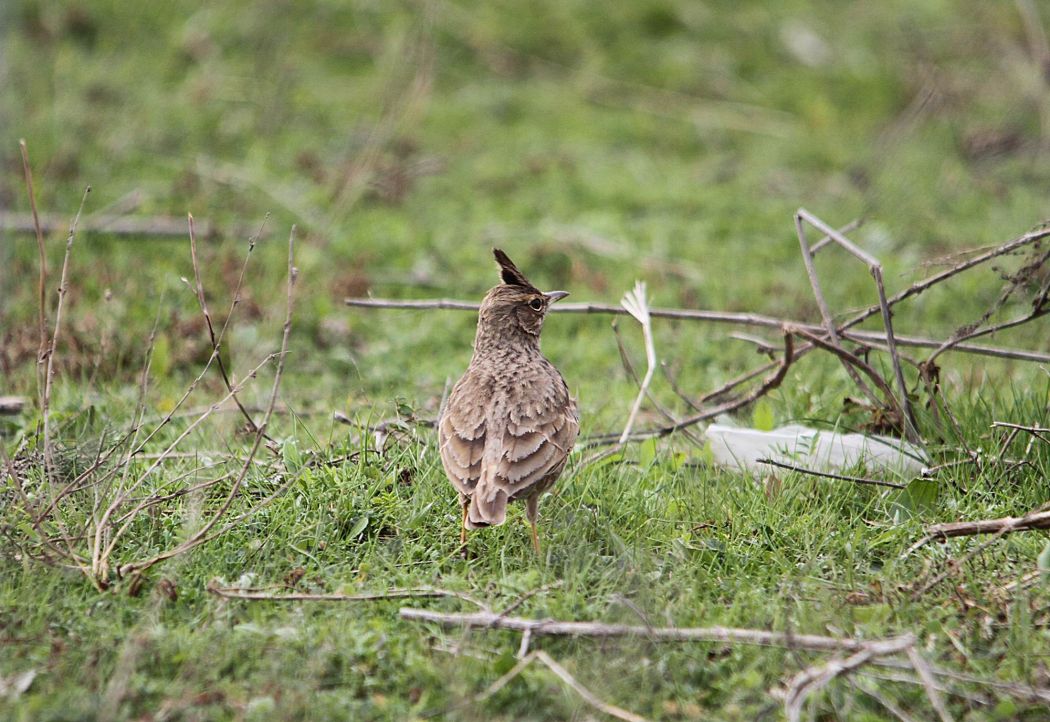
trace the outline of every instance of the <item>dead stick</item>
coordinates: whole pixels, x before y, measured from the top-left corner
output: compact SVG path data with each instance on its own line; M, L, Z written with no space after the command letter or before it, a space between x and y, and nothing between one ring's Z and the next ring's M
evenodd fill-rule
M843 475L819 471L796 466L767 458L761 458L756 460L757 463L770 465L808 475L857 483L882 486L893 488L902 489L906 488L906 485L898 483L883 480L861 477Z
M836 677L849 673L867 664L877 657L897 654L911 649L916 641L915 635L907 634L902 636L885 640L876 640L866 643L864 647L845 659L837 657L819 665L815 665L800 672L792 678L785 700L785 713L789 720L794 722L800 719L803 704L810 695L825 687Z
M907 648L906 652L912 665L919 677L930 701L942 722L953 722L953 717L948 711L939 691L931 667L912 644Z
M614 320L612 326L624 370L634 383L641 388L641 380L631 362L618 327ZM670 410L659 401L649 388L645 388L646 397L655 409L670 423L677 423L678 420ZM703 448L703 441L688 429L682 429L683 433L687 439ZM666 375L670 378L663 362L658 363ZM687 397L679 396L692 406ZM693 406L694 410L699 410L697 406ZM621 431L621 441L623 436ZM671 383L673 387L673 379Z
M646 722L645 718L611 704L605 702L599 698L575 679L568 671L542 650L538 650L522 657L519 662L494 682L484 691L474 698L474 702L481 702L495 694L523 672L534 660L539 660L553 672L591 706L613 717L630 722Z
M824 322L824 330L827 335L827 343L830 348L843 350L835 320L821 286L810 247L806 239L804 222L808 222L824 232L835 241L841 243L836 236L815 224L816 219L803 209L799 209L794 216L796 232L799 242L804 265L814 298L817 304ZM878 398L853 365L840 355L840 361L847 373L857 386L874 404L879 405ZM847 250L853 250L850 246L846 246ZM868 260L862 257L861 260Z
M1044 227L1027 233L1006 243L1000 245L987 252L971 258L941 272L928 277L888 298L887 305L891 307L908 298L923 293L931 287L974 267L1032 244L1050 236L1050 227ZM857 314L840 328L848 329L881 312L881 306L876 304Z
M183 238L185 233L185 220L175 216L138 216L93 214L84 218L82 229L86 232L94 232L118 236L145 236ZM0 230L22 233L35 231L34 218L37 214L29 215L0 210ZM42 237L64 229L66 222L60 214L44 213L37 218ZM210 223L205 221L198 224L201 234L206 237L216 236L216 228ZM239 235L242 231L238 229L235 235Z
M473 604L481 609L488 611L489 607L466 593L446 589L427 587L404 589L392 589L384 592L349 594L334 593L326 594L300 593L289 593L275 594L261 589L228 587L221 587L212 583L206 588L209 593L222 598L253 601L294 602L310 601L325 602L344 602L375 601L408 598L458 598Z
M120 576L126 576L131 572L141 572L160 562L185 552L213 538L208 534L227 512L232 505L251 467L275 408L288 351L291 330L295 283L298 275L298 270L294 265L294 257L296 226L293 225L289 234L288 249L286 293L286 307L280 351L277 355L277 361L268 404L261 423L257 428L252 445L239 472L235 477L229 493L208 521L184 542L151 558L122 565L119 570ZM286 485L282 485L277 491L282 492ZM112 551L112 546L106 551Z
M1011 532L1050 527L1050 513L1044 507L1021 518L1008 518L978 522L962 522L934 525L927 534L906 550L902 556L904 558L931 540L951 536L962 536L988 533L992 536L979 544L960 559L950 561L947 570L940 572L913 593L912 598L917 601L927 592L940 584L964 564L993 544L1006 534Z
M47 264L45 243L36 204L31 166L29 161L27 145L25 139L20 139L19 143L22 158L24 178L32 212L32 223L31 227L35 232L38 247L39 265L38 292L38 311L39 339L38 360L42 360L48 346L48 337L46 317L46 292Z
M784 334L784 354L775 372L765 379L762 384L743 397L729 401L668 426L653 430L653 435L662 436L717 416L724 413L728 413L751 403L781 384L786 375L787 371L796 358L792 334L785 329Z
M927 529L927 535L933 539L1022 531L1044 529L1050 528L1050 511L1040 511L1020 517L1008 517L985 520L952 522L933 525Z
M1050 433L1050 427L1030 426L1007 422L996 421L992 423L992 427L999 427L1012 429L1029 432L1030 433Z
M895 408L901 415L901 420L907 424L906 411L895 396L891 387L873 367L857 356L847 351L840 346L823 339L816 335L802 329L788 326L787 330L804 338L815 346L823 349L837 356L846 364L862 371L867 375L886 398L887 405Z
M58 299L56 307L54 328L46 354L46 366L41 407L43 434L45 473L52 484L53 457L50 441L50 406L54 374L54 361L61 325L63 306L67 292L68 267L78 223L91 187L86 186L78 211L69 228L58 290Z
M809 331L819 333L824 331L823 326L804 323L760 314L725 312L691 309L651 308L650 315L655 318L706 322L779 329L785 324ZM478 311L479 303L452 299L419 300L411 299L345 298L344 304L351 307L386 309L410 309L414 310L435 309L466 311ZM953 351L1040 363L1050 362L1050 353L1020 349L963 343L952 347ZM630 315L621 307L609 304L583 303L561 303L551 307L551 312L558 313L612 315ZM897 345L906 347L938 349L944 342L924 337L895 335ZM843 337L857 341L886 343L886 334L873 331L851 330ZM887 303L893 304L892 297Z
M545 652L540 649L533 653L537 659L547 666L552 672L568 685L583 699L593 707L610 716L629 722L647 722L645 718L604 701L599 698L575 679L567 670Z
M1050 444L1050 439L1043 434L1050 434L1050 428L1035 426L1028 426L1004 422L993 422L992 427L1001 427L1011 429L1014 435L1019 431L1023 431L1044 442ZM1003 448L1007 446L1012 438L1004 443Z
M532 619L502 616L489 612L459 613L446 613L406 607L400 609L399 616L404 620L435 623L447 628L463 627L505 629L523 632L528 631L534 636L565 636L607 638L640 637L655 642L718 642L787 647L816 651L862 650L866 642L854 639L715 626L688 628L609 624L598 622L564 621L547 619Z
M877 259L855 245L850 240L815 216L801 207L796 214L796 225L807 271L816 296L818 297L828 330L828 338L835 346L840 346L837 331L833 321L825 311L827 305L823 298L813 262L811 249L805 240L802 223L804 221L823 232L836 243L867 266L875 282L886 339L887 348L894 371L900 397L899 401L902 411L902 421L910 439L917 442L920 438L910 404L904 379L892 323L892 316L884 287L881 263ZM862 389L868 391L854 370L847 366L847 370Z
M1016 291L1039 272L1050 258L1050 251L1042 254L1022 267L1015 274L1006 276L1007 282L997 299L981 316L976 322L959 327L948 340L925 360L924 366L932 366L936 357L959 342L988 335L1024 324L1043 315L1049 310L1043 307L1050 292L1050 283L1046 284L1032 302L1032 310L1024 316L983 328L981 327L1005 305Z
M220 343L217 338L207 303L198 259L195 226L195 220L191 212L188 219L191 259L198 300L205 321L212 347L220 374L236 405L246 420L250 432L257 432L258 428L255 422L236 394L235 394L220 351ZM264 435L267 440L271 440L269 436ZM235 293L239 292L239 288Z

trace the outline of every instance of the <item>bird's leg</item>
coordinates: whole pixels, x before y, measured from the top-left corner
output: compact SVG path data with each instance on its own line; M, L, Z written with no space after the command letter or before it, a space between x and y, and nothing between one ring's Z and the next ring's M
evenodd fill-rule
M530 525L532 543L537 557L542 557L541 548L537 528L538 506L539 494L526 498L526 517Z
M468 513L470 501L468 497L461 500L462 515L460 533L460 552L464 559L468 558L467 537L467 527Z
M537 529L537 525L535 521L530 519L529 521L531 528L531 536L534 549L537 557L542 557L541 548Z

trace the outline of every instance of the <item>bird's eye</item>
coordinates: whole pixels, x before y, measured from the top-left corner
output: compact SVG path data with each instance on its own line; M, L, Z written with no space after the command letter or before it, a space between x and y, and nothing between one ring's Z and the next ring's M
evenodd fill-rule
M538 311L542 310L543 305L542 301L537 298L530 301L529 305L533 310Z

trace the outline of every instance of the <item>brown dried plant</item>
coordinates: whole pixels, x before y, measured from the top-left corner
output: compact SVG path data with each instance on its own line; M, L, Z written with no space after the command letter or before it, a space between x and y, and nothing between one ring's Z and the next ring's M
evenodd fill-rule
M212 353L171 409L156 419L147 417L155 328L147 342L132 424L120 433L106 433L91 443L60 438L51 406L64 303L68 288L70 258L77 232L78 213L69 230L51 328L47 331L40 363L45 368L39 398L40 420L36 434L28 435L12 455L0 443L0 467L13 493L1 532L28 558L79 571L100 591L129 576L138 577L154 565L187 552L227 532L274 500L292 481L276 461L270 464L257 458L275 408L288 351L296 276L294 264L295 228L289 234L285 310L280 350L263 356L235 384L219 354L236 307L256 238L251 238L224 326L215 331L204 298L191 216L190 237L196 292L209 334ZM195 450L190 446L210 420L231 401L248 418L251 440L246 450L214 453ZM261 419L253 420L237 396L257 380L259 372L271 364L275 371ZM219 369L226 391L189 417L178 413L194 393L204 391L201 382L212 367ZM245 493L250 477L268 481L268 493ZM166 531L166 522L185 517L181 532ZM42 308L39 317L46 318L48 309Z

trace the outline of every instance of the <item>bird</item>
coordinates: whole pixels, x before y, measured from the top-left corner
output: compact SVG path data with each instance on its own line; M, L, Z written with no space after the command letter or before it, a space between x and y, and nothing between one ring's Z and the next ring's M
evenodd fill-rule
M579 430L578 408L561 373L540 351L540 334L550 306L570 294L565 291L540 292L501 249L492 249L500 271L500 283L488 291L480 306L472 357L467 369L452 389L438 419L439 452L445 472L458 493L462 516L460 543L464 557L467 553L467 531L504 523L508 502L523 500L535 553L542 554L537 527L539 498L550 489L564 469Z

